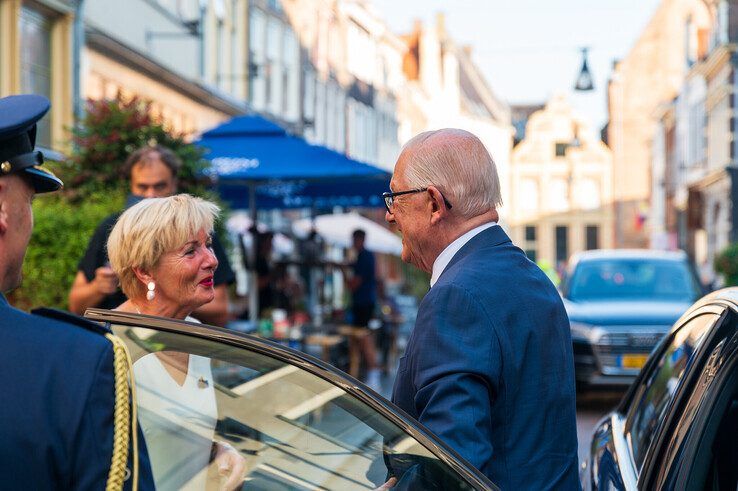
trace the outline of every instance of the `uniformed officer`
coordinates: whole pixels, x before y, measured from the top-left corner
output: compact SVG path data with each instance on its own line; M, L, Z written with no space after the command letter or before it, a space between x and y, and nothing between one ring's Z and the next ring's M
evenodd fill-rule
M34 151L36 124L49 110L49 101L42 96L22 95L0 98L0 377L0 489L120 489L125 483L125 487L153 488L153 481L140 434L137 450L131 431L130 402L124 352L119 340L101 326L70 314L47 310L31 315L11 307L3 295L20 284L23 258L31 235L33 222L31 203L35 194L59 190L63 185L59 179L41 167L44 159L40 151ZM62 285L47 285L58 289Z

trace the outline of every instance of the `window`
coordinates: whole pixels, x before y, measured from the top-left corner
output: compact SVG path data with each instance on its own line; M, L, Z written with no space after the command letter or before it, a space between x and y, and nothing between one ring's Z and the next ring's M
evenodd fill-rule
M282 52L282 26L280 22L271 18L267 22L267 31L265 72L266 82L266 102L267 110L273 114L277 115L281 113L283 93L281 70L280 66L282 62L281 58Z
M706 365L701 375L703 383L698 383L688 403L688 407L700 407L709 417L704 420L704 426L701 432L695 431L695 427L699 427L703 416L694 411L684 411L678 425L679 437L688 438L693 435L699 439L699 444L694 453L692 466L682 464L682 473L688 477L684 489L738 490L738 469L736 465L738 454L738 371L735 364L721 364L716 361L725 353L724 349L734 331L734 327L730 327L728 337L719 336L721 340L714 349L705 364L713 363L709 370ZM729 376L715 376L715 370L721 371L716 365L721 365L730 371ZM711 384L719 379L722 383ZM724 325L732 322L727 320Z
M681 302L688 303L694 302L702 293L696 277L686 262L666 259L619 258L585 259L579 262L572 278L570 289L570 298L575 301L620 300L636 300L646 298L652 301Z
M218 489L222 483L215 463L210 461L211 448L219 442L230 444L244 459L249 490L286 489L374 489L385 482L389 471L399 477L412 468L413 489L471 489L465 479L410 433L396 424L381 411L367 404L338 385L305 369L311 363L302 361L299 366L269 355L270 346L260 345L257 350L241 337L226 343L221 333L198 335L114 325L113 329L127 344L133 357L139 416L157 489L179 489L192 486L201 489ZM194 328L182 323L171 322L191 333Z
M520 191L518 194L520 201L520 210L531 212L537 211L539 207L538 186L536 180L529 178L525 178L520 181Z
M577 202L582 209L589 210L596 209L601 206L600 186L598 181L594 179L588 178L583 180L579 183L577 195Z
M39 11L24 5L21 9L20 20L20 27L21 93L31 93L45 96L51 100L51 38L52 20L47 16ZM51 147L51 137L50 112L37 125L36 145Z
M265 24L266 20L264 15L259 9L249 9L250 14L249 25L249 48L250 52L249 77L249 98L254 108L258 110L264 110L266 103L267 73L265 43Z
M290 121L296 121L299 116L300 93L299 66L299 45L297 37L290 27L286 27L283 32L282 63L282 75L283 79L282 84L284 94L283 99L283 105L282 109L284 118Z
M587 225L585 229L586 241L585 246L586 250L599 249L599 225Z
M530 225L525 227L525 240L528 242L532 242L536 241L536 226L535 226Z
M568 143L556 142L555 145L555 156L558 157L564 157L566 156L566 152L569 146L569 144Z
M562 178L555 178L551 180L547 190L548 196L548 203L550 211L565 211L569 208L568 185L567 181Z
M675 333L653 369L643 380L634 400L626 425L626 435L630 443L635 465L640 469L649 446L657 432L660 423L664 418L685 373L694 360L694 355L706 334L719 317L714 314L705 314L692 319Z
M561 262L565 263L568 259L569 254L568 251L568 226L555 226L555 252L556 260L557 264Z
M225 85L225 72L227 71L225 67L225 60L226 52L225 48L226 44L225 40L226 34L226 30L224 26L224 21L221 19L216 19L216 59L215 80L216 84L219 88L223 88Z

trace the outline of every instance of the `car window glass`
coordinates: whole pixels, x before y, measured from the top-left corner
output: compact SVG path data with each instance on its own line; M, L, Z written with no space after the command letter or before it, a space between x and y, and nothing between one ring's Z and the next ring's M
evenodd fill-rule
M700 295L701 291L687 263L682 261L635 259L604 259L600 260L584 261L579 263L568 286L569 292L568 297L574 301L587 301L607 299L611 300L622 299L640 299L645 297L654 300L692 302Z
M243 487L250 490L310 489L375 489L393 475L414 489L472 489L461 476L414 438L377 411L337 386L299 367L256 352L196 337L141 328L114 326L113 330L129 345L133 360L140 423L149 455L157 489L218 489L226 482L211 454L215 441L217 450L227 443L237 452L244 466Z
M715 323L719 316L714 314L705 314L692 319L672 335L668 345L651 371L642 382L643 387L634 403L634 407L627 425L629 432L627 436L631 446L634 461L637 468L641 467L648 447L675 394L684 374L694 360L694 354L711 326Z

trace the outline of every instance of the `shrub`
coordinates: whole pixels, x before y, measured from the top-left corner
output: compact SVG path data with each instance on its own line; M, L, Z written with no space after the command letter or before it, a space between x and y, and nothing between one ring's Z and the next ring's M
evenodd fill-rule
M738 243L733 243L725 249L716 257L714 265L715 271L723 275L725 286L738 286Z
M16 307L28 310L41 306L68 309L68 294L77 271L77 264L86 250L87 244L94 230L102 219L122 208L125 194L121 193L100 192L88 196L84 201L73 203L62 195L41 195L34 200L34 229L24 263L22 286L11 293L10 300Z

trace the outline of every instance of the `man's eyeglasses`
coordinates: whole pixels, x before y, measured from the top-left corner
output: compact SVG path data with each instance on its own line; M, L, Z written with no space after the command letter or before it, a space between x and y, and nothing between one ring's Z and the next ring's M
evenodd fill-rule
M417 193L427 191L429 188L425 187L421 188L403 191L393 192L386 192L382 194L385 204L387 210L390 214L394 202L394 198L398 196ZM448 200L441 194L444 201L446 208L450 210L452 206Z

